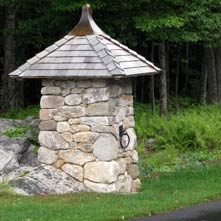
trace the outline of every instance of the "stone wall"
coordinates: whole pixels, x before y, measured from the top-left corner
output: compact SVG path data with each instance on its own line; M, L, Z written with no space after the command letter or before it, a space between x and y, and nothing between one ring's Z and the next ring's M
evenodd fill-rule
M138 160L138 156L135 149L137 142L134 127L133 106L132 85L130 80L110 80L92 79L90 80L75 80L71 81L51 80L43 80L41 103L40 120L41 118L39 139L41 146L38 153L38 159L44 165L51 165L58 169L63 171L77 181L82 183L89 191L106 192L135 192L140 188L139 171L137 164ZM120 146L119 135L119 125L123 124L124 128L130 137L130 141L129 146L125 149Z

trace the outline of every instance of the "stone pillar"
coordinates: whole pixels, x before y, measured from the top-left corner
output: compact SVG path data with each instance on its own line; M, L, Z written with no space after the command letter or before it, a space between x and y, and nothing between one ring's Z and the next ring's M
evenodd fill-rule
M114 80L90 79L88 80L74 80L70 81L54 80L43 80L40 116L41 121L39 139L41 146L38 153L38 159L44 165L52 165L56 168L63 171L78 181L82 182L90 191L103 192L137 192L140 186L138 163L138 156L135 149L137 142L134 128L133 105L132 87L131 80ZM128 148L122 148L120 144L119 135L119 125L123 125L127 133L130 137L130 142Z

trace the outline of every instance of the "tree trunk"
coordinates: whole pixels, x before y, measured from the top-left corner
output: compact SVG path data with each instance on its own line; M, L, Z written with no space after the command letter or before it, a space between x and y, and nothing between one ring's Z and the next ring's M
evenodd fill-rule
M186 59L185 64L185 78L183 90L183 94L185 97L188 90L189 76L189 43L187 43L186 46L186 50L185 54L186 52L185 61Z
M212 48L207 48L206 50L205 48L206 58L207 65L208 77L208 102L211 104L217 103L218 101L217 84L216 75L215 60L214 53L214 49Z
M162 70L160 74L160 111L162 116L167 117L168 113L167 107L168 103L167 96L167 81L166 64L166 56L165 41L162 41L159 45L159 60L160 66Z
M155 92L154 90L155 86L154 75L152 75L150 81L150 99L152 106L152 111L154 115L156 111L155 98ZM151 56L151 60L154 64L155 51L155 47L154 42L152 42Z
M221 48L216 48L215 51L215 59L216 71L217 85L218 101L221 102Z
M14 70L16 66L15 63L15 40L13 32L14 32L15 28L15 4L12 3L4 9L6 10L5 17L5 30L6 30L4 38L4 71L2 77L1 99L2 104L1 107L2 110L5 111L13 107L18 107L22 105L23 105L23 83L20 82L16 80L9 78L8 74Z
M175 85L175 98L176 102L175 104L176 112L177 112L179 108L178 99L179 82L179 78L180 64L180 48L178 45L178 49L177 62L176 74Z
M207 103L206 102L207 86L208 74L206 60L206 56L204 52L204 56L202 64L201 77L201 89L200 102L203 104Z

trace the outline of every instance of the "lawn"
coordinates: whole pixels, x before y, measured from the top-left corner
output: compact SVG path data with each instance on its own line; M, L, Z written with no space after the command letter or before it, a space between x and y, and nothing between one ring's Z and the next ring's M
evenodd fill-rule
M128 195L122 194L108 194L86 193L78 193L69 195L57 196L39 196L29 197L10 195L4 193L0 194L0 221L76 221L83 221L88 220L93 221L106 220L123 220L128 218L145 216L204 202L213 199L217 199L221 198L221 166L218 164L207 166L201 166L185 169L172 173L150 179L144 179L141 193Z

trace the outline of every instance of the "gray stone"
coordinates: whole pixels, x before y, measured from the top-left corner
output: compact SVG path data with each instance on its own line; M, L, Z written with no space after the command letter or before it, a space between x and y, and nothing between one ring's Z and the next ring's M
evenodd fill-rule
M66 132L68 132L70 130L70 126L69 126L68 122L58 122L57 125L57 132L61 133Z
M80 166L68 164L64 164L62 167L62 169L63 171L71 176L76 179L82 182L83 180L83 168Z
M108 162L102 162L98 161L100 162L91 162L87 163L84 167L84 177L89 180L94 182L101 183L106 183L104 184L112 183L116 181L119 174L120 169L118 163L114 161Z
M116 110L118 110L116 114L114 123L119 123L124 120L127 115L127 109L122 107L120 108L116 108Z
M44 194L67 194L77 192L85 192L90 190L82 183L76 180L62 171L57 169L52 166L42 166L35 169L28 174L11 181L10 184L14 189L15 192L19 194L27 195Z
M100 160L105 161L109 161L117 158L118 154L118 149L119 145L114 136L110 134L101 134L97 140L95 142L92 147L93 151L93 154Z
M79 132L74 134L73 137L75 142L80 143L94 143L97 138L99 135L98 133L89 131L84 131L86 132Z
M77 82L75 83L77 83L77 87L80 88L87 88L91 87L91 81L87 80L81 80Z
M110 90L110 94L112 98L116 98L120 96L121 94L122 96L122 87L119 85L111 85Z
M43 87L41 90L41 94L46 95L57 95L61 93L61 91L60 87L55 87L49 86L51 87Z
M62 151L59 152L59 158L64 160L64 162L69 163L75 164L77 165L81 165L81 166L88 162L94 161L95 160L95 156L94 158L93 154L87 153L85 153L79 150L71 149L70 150Z
M109 124L109 118L107 117L81 117L80 119L80 123L86 125L101 126L108 126Z
M103 116L107 115L108 116L111 112L110 107L108 102L98 102L100 103L96 103L88 105L87 110L87 115L90 116Z
M129 116L133 116L134 114L134 108L132 107L128 107L127 110L127 115Z
M111 132L111 127L109 126L98 126L100 125L96 126L92 125L91 127L91 131L96 132L104 133L108 133Z
M83 99L84 103L89 104L98 102L105 101L109 100L110 95L109 94L108 88L88 88L90 89L85 90L85 92L83 96Z
M130 138L130 142L127 148L125 149L129 150L132 150L136 148L137 144L137 139L136 134L134 128L130 128L126 130L127 133Z
M54 163L58 158L56 152L47 148L43 147L40 147L38 151L38 158L39 162L44 163L42 164L47 164L49 165Z
M116 190L116 185L114 184L107 184L95 183L88 180L84 180L84 184L93 191L96 192L101 192L106 193L115 192Z
M121 95L118 99L117 104L118 106L123 107L133 105L133 96L131 95Z
M42 85L48 87L54 86L54 80L49 80L43 79L42 81Z
M119 176L116 182L116 191L119 192L126 193L130 193L132 188L133 181L131 177L132 176L126 175L123 175Z
M99 87L97 88L101 87L105 87L106 85L106 80L102 79L96 79L92 80L92 87Z
M0 176L2 175L6 175L10 172L14 170L15 168L19 167L19 163L22 158L22 154L26 152L28 149L30 145L30 142L25 138L11 138L9 139L8 139L0 141L0 154L1 158L0 163Z
M151 138L147 139L147 140L145 144L145 147L152 149L154 148L154 144L156 140L154 138Z
M126 172L127 164L125 160L123 159L125 158L119 158L115 161L119 164L120 169L119 174L120 175L124 174Z
M44 109L45 108L47 109L60 107L64 105L64 98L61 96L56 96L48 95L50 96L45 95L41 97L40 105L42 109L43 108Z
M39 129L41 130L48 131L55 131L57 126L57 122L53 120L49 120L45 121L41 121L39 125Z
M71 91L72 94L79 94L83 93L84 89L85 88L73 88Z
M54 110L54 114L65 117L70 118L74 118L81 117L86 115L86 109L85 107L77 106L70 107L70 106L59 107L55 112Z
M64 80L58 80L53 83L57 86L62 87L60 88L65 89L70 88L70 89L75 87L76 86L76 82L75 81L71 81L70 79L70 81Z
M56 150L63 149L67 149L69 148L69 144L65 141L59 133L50 131L40 131L39 137L39 141L41 145L50 148L48 149Z
M65 103L68 105L72 105L72 106L81 104L81 95L77 94L72 94L65 97Z
M16 126L21 125L22 122L14 121L16 120L6 119L0 119L0 133L2 133L10 129L15 129Z
M71 93L71 89L70 88L67 88L63 89L61 93L62 93L62 96L66 96L70 94Z
M137 179L135 178L139 177L140 173L139 171L139 167L135 164L130 164L132 165L127 165L127 171L130 176L134 179Z

